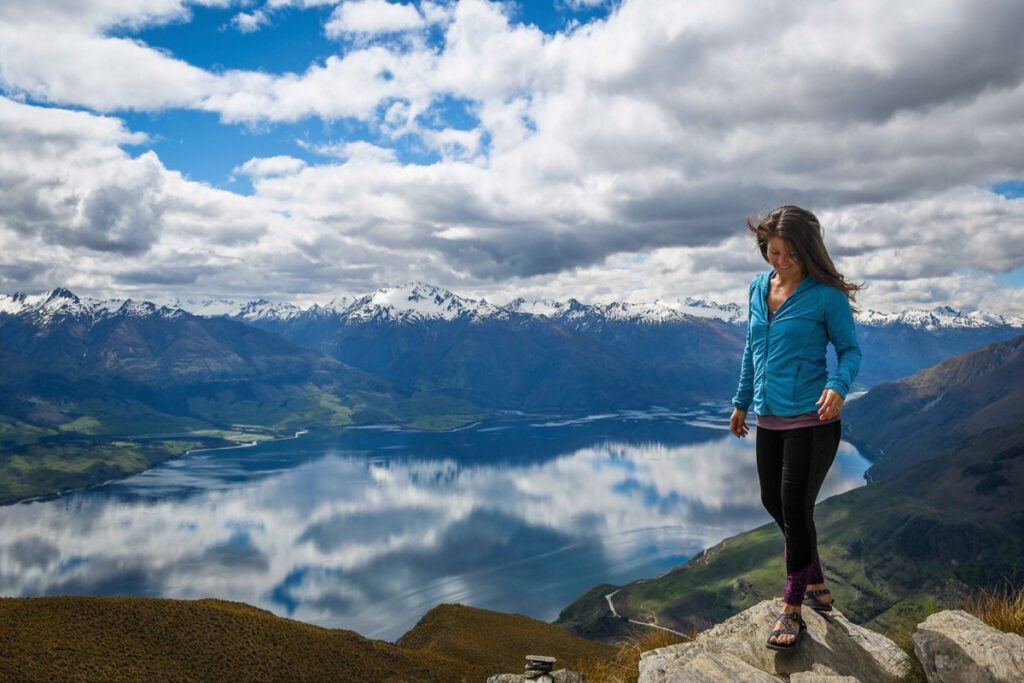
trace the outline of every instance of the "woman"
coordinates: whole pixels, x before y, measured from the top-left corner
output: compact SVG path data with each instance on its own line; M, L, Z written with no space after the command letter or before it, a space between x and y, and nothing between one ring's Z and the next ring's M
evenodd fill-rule
M758 247L773 270L757 275L749 286L749 323L740 376L729 428L736 437L747 436L746 414L752 406L757 416L756 456L762 503L784 532L787 579L783 609L766 645L778 651L795 647L806 626L800 615L803 603L818 611L831 611L833 602L819 563L813 509L818 492L837 451L841 433L840 411L862 360L853 319L854 295L861 287L845 280L835 267L824 246L820 224L811 212L790 204L773 211L755 224L748 219L747 227L756 235ZM832 343L839 363L830 377L826 368L827 343Z

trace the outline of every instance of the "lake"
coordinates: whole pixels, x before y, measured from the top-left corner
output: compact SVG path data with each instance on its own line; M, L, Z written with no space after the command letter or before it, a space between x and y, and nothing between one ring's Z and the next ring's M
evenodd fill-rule
M193 453L141 474L62 497L0 508L0 593L9 597L67 594L188 598L211 597L245 602L294 619L393 640L409 629L434 604L455 602L552 621L563 607L597 583L619 584L660 574L721 539L769 521L760 505L752 436L742 441L727 434L728 406L705 405L682 411L625 412L570 418L506 415L454 432L432 433L382 428L358 428L241 448ZM861 485L868 462L845 441L818 500Z

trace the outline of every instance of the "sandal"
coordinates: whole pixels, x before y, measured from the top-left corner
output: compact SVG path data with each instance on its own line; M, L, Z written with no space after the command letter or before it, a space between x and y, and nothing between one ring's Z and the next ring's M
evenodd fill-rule
M806 630L806 624L798 612L781 612L778 618L785 626L780 629L773 629L766 643L767 648L774 650L781 651L792 650L799 644L802 632ZM771 641L781 635L791 635L795 636L792 643L785 644Z
M827 588L825 588L806 592L803 604L820 613L829 612L833 610L834 599L828 602L820 601L818 596L831 595L831 591Z

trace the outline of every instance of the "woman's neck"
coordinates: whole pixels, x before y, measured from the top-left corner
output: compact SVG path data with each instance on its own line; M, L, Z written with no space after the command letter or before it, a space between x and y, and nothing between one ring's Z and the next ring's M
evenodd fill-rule
M803 273L799 272L785 276L775 270L774 278L776 285L777 285L788 291L794 290L800 283L804 277Z

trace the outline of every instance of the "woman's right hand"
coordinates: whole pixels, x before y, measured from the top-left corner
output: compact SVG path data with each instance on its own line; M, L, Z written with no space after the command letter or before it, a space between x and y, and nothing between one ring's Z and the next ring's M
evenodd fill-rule
M735 407L730 419L730 431L736 436L742 438L748 434L749 430L746 424L746 419L747 411L743 411Z

